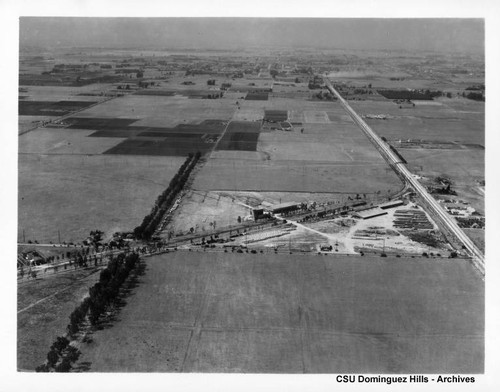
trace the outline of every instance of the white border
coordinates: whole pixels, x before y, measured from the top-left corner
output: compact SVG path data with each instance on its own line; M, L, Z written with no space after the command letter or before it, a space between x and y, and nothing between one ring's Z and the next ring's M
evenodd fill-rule
M267 0L158 1L104 0L48 0L42 1L0 0L1 51L0 72L4 79L0 91L1 135L0 160L2 171L0 191L3 223L0 228L0 239L3 246L3 262L1 291L2 319L0 330L1 364L0 391L28 391L108 390L133 391L141 390L204 391L262 390L267 391L317 391L373 389L386 389L385 385L349 385L337 384L333 375L258 375L202 374L198 375L158 374L89 374L52 375L16 373L16 288L11 279L15 275L17 208L17 98L18 58L18 17L23 16L181 16L312 17L443 17L486 18L486 84L487 88L486 117L486 150L487 208L486 301L487 318L486 355L486 375L475 375L476 384L444 384L439 389L454 390L489 391L498 390L500 382L497 377L500 323L499 310L500 302L498 286L500 273L497 261L496 241L500 233L499 192L499 176L495 169L498 162L496 156L500 148L496 116L499 108L500 34L499 28L500 2L485 0L383 0L307 0ZM410 390L436 388L434 384L404 384L390 386L392 390Z

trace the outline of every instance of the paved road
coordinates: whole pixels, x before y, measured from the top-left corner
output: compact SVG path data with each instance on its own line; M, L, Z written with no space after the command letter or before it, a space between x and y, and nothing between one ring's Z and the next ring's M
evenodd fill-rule
M334 87L328 79L324 78L327 88L335 95L354 121L363 131L393 168L402 176L427 203L429 207L436 216L440 218L442 222L464 245L472 257L475 265L480 272L484 275L485 271L484 266L484 256L479 249L457 224L455 221L427 191L423 185L419 183L415 177L387 145L364 121L350 106Z

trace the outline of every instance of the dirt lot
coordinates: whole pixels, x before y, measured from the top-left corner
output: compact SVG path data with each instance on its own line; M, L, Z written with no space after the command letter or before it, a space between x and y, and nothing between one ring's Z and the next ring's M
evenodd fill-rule
M471 265L464 260L442 261L437 260L286 255L266 256L249 254L177 252L148 259L146 272L115 325L94 334L94 342L83 347L81 361L90 362L90 371L109 372L222 372L295 373L481 373L484 368L484 286Z
M57 336L63 335L69 322L69 316L75 307L88 292L88 288L98 280L99 276L94 268L67 272L61 272L56 275L39 278L35 281L25 281L18 285L17 296L18 309L17 320L17 368L29 371L34 371L35 367L43 363L51 345ZM26 308L38 301L57 293L59 293L27 309Z
M19 155L19 193L18 238L22 238L22 230L25 230L26 240L36 240L40 242L57 241L59 229L62 241L80 241L86 238L90 230L101 229L109 236L116 231L132 229L141 223L143 218L150 210L158 195L167 187L170 180L184 161L186 157L145 157L66 155ZM91 140L100 141L99 137Z

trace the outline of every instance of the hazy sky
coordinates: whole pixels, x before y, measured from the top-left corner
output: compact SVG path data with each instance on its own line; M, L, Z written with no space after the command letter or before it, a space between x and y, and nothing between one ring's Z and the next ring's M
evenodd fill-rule
M482 19L364 19L272 18L79 18L21 17L20 22L20 45L22 46L127 47L155 48L182 47L194 48L199 47L222 48L266 45L271 46L303 47L308 46L360 49L395 49L470 52L484 52L484 23Z

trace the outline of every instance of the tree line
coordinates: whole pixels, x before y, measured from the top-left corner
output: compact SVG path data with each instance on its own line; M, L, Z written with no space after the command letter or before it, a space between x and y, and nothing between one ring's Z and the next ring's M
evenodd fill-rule
M183 188L187 181L191 172L201 156L200 152L195 153L197 154L190 153L186 160L172 179L169 184L168 188L159 195L150 213L144 217L143 221L140 226L137 226L134 230L135 237L139 239L149 240L153 234L164 215L174 202L176 197Z
M80 329L81 325L87 318L93 326L97 324L100 318L115 299L118 297L120 288L128 277L131 271L138 265L139 259L139 255L135 253L131 253L125 257L124 253L120 253L116 258L111 257L107 267L100 274L99 281L89 289L89 296L84 299L74 310L70 316L70 322L67 327L68 335L72 338ZM72 368L72 364L77 361L81 353L76 347L70 345L70 342L66 336L57 338L50 348L45 363L36 368L36 372L69 372Z

